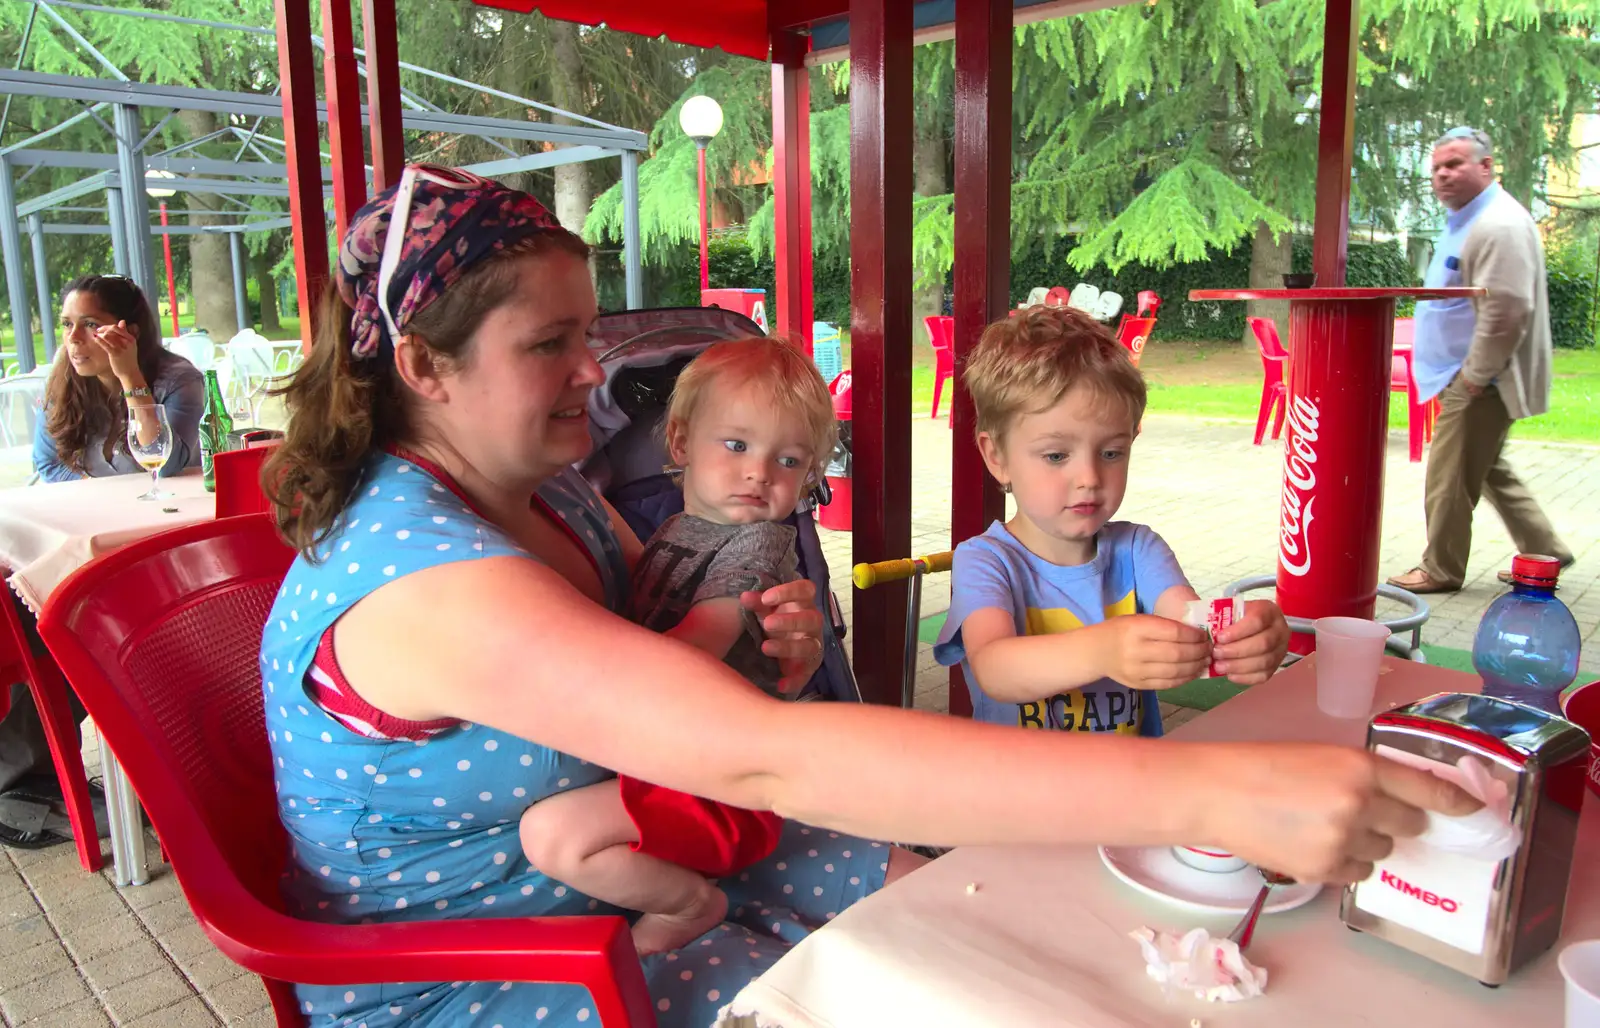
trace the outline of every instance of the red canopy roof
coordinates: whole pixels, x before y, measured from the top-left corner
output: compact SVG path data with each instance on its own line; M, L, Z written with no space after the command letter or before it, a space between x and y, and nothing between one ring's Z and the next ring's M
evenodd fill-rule
M687 45L722 49L730 53L765 61L769 54L768 5L766 0L696 0L676 3L671 0L474 0L481 5L523 13L537 9L547 17L595 26L604 24L613 29L651 37L663 36ZM846 6L844 0L823 4L831 15Z

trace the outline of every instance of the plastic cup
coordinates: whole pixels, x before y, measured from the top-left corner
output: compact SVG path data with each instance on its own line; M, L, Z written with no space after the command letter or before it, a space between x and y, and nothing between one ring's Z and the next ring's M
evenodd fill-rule
M1565 981L1565 1028L1593 1028L1600 1023L1600 940L1590 940L1566 946L1558 960L1558 967Z
M1386 626L1370 620L1346 617L1328 617L1315 620L1317 705L1323 713L1336 718L1365 719L1371 714L1384 647L1390 633Z

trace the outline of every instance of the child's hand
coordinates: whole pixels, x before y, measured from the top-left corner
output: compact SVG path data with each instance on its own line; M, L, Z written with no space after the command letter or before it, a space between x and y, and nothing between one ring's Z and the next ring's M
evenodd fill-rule
M1210 659L1210 643L1204 631L1161 616L1145 614L1137 614L1111 618L1089 630L1103 633L1101 653L1106 676L1133 689L1164 689L1183 684L1204 674Z
M1213 656L1219 672L1238 685L1253 685L1265 682L1275 673L1284 658L1291 633L1282 613L1274 602L1267 600L1255 600L1246 602L1244 618L1219 632L1216 637Z

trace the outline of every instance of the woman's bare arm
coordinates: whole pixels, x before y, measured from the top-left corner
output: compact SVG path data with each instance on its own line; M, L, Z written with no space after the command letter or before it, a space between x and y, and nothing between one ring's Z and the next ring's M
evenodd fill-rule
M1386 836L1420 832L1422 814L1384 794L1387 780L1401 796L1459 810L1472 806L1427 774L1385 769L1359 751L1304 746L1237 747L1026 732L940 716L852 704L785 704L762 696L726 667L702 653L632 625L591 603L546 567L515 557L433 567L384 586L356 605L337 625L339 663L358 692L381 710L410 719L454 717L486 724L627 774L687 792L871 837L934 843L1215 843L1303 878L1348 877L1387 853Z

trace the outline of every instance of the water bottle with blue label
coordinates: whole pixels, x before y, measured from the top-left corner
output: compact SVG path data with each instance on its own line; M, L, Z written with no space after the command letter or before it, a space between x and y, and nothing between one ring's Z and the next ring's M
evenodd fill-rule
M1560 568L1559 560L1547 556L1522 554L1513 558L1511 591L1496 599L1488 608L1475 637L1472 662L1484 681L1483 694L1522 703L1560 716L1559 695L1577 676L1581 644L1578 627L1572 613L1555 594Z

